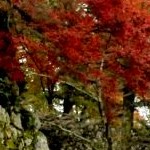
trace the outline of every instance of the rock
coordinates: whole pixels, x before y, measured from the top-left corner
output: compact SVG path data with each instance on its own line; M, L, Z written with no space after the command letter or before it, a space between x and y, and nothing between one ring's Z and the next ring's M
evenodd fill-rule
M7 125L11 124L10 123L10 118L8 114L5 109L1 107L1 104L0 106L0 127Z
M35 140L35 150L49 150L47 139L45 135L41 132L38 132L38 133Z
M20 113L14 114L16 113L12 112L11 117L11 121L13 125L17 128L21 130L23 130L22 124L21 121L21 114Z
M9 131L7 129L10 124L10 118L8 114L5 109L1 107L1 104L0 107L0 144L2 144L3 146L4 142L7 142L4 140L7 135L7 132L5 131Z
M0 150L16 149L21 150L49 150L47 139L45 135L41 132L39 130L41 126L41 123L39 118L36 114L34 110L29 106L28 109L26 106L26 109L21 108L20 111L13 111L12 109L10 114L6 113L8 112L3 108L2 108L0 104Z
M32 117L32 122L34 126L34 130L37 131L41 128L41 123L39 117L35 114L33 114Z
M25 131L23 135L24 136L23 140L24 138L24 142L25 146L30 146L31 145L34 138L33 136L34 136L32 132L33 131L28 130L26 131Z

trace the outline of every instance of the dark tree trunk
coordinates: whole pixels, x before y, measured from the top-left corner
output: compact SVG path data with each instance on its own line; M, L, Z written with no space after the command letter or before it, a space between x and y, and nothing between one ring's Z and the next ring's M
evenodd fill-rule
M124 111L123 118L123 123L122 130L123 128L122 135L122 146L123 144L122 150L130 150L131 148L131 133L133 126L133 118L134 106L134 102L135 94L128 89L124 89L123 107L123 113Z

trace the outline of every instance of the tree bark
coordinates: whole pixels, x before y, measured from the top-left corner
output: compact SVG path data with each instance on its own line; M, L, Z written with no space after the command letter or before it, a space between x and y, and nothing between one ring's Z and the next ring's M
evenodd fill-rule
M133 118L134 106L134 102L135 94L127 89L124 90L123 106L123 116L122 131L122 150L130 150L131 148L131 131L133 127Z

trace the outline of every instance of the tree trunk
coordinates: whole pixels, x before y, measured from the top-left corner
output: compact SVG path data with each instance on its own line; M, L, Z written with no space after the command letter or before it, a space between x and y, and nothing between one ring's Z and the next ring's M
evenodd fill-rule
M120 99L120 103L115 105L113 109L112 107L112 111L113 111L115 115L113 119L113 121L109 126L109 137L111 138L112 144L112 150L131 150L131 132L133 125L133 120L134 104L134 100L135 94L130 91L126 89L124 89L122 95L121 94L118 100L119 101Z
M131 132L133 125L133 118L134 106L134 102L135 94L130 91L127 89L124 90L123 106L123 116L122 131L122 150L130 150L131 148Z

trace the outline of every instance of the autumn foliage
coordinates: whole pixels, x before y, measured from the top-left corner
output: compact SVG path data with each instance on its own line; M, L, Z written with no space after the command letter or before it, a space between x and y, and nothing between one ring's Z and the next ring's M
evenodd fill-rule
M11 24L7 32L0 31L0 67L6 69L14 80L22 79L18 63L15 59L27 58L27 62L26 65L35 69L39 73L50 76L51 80L58 81L63 75L68 75L74 78L75 77L85 82L95 81L100 83L107 105L113 106L118 100L117 95L123 87L127 87L132 91L142 96L146 96L150 89L150 54L149 50L150 44L150 21L149 2L145 0L87 0L73 1L69 2L64 0L60 1L56 7L50 6L44 0L26 1L13 0L9 3L11 11L10 18ZM22 50L18 51L18 46L22 46ZM16 51L18 55L15 57ZM13 16L18 19L15 20Z
M22 71L21 71L19 63L15 56L16 52L15 44L14 43L12 38L11 33L0 31L0 62L1 74L3 71L7 73L7 74L10 78L11 80L15 81L19 81L23 80L24 76Z

